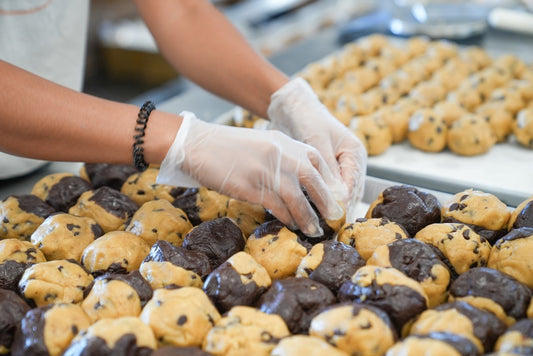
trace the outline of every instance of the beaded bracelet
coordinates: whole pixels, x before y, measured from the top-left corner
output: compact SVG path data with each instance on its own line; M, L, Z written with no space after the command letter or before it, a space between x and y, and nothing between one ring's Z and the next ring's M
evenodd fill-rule
M142 146L144 142L143 138L145 135L145 131L149 117L151 113L155 108L155 106L152 101L146 101L141 107L137 117L135 131L139 133L134 135L133 152L133 162L135 167L140 171L144 171L148 168L148 164L144 158L144 150Z

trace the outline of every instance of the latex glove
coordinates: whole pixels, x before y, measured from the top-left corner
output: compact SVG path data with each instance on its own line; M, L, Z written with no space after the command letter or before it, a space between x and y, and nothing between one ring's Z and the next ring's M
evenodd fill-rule
M272 95L270 104L267 112L271 123L271 127L279 130L300 141L315 147L320 153L337 179L344 181L344 190L339 190L337 184L329 187L335 195L337 200L343 201L346 205L346 220L350 221L356 218L355 213L357 203L362 199L364 187L364 179L366 175L367 153L363 143L349 129L336 119L320 101L312 89L304 79L296 78L291 80Z
M208 123L198 119L191 112L180 113L184 119L174 141L161 165L157 182L177 186L191 187L200 184L223 194L252 203L260 204L271 211L281 222L294 229L298 228L308 236L319 236L323 234L317 216L300 187L304 186L321 215L334 219L341 218L344 212L328 188L334 178L327 165L315 148L292 139L279 131L240 128Z

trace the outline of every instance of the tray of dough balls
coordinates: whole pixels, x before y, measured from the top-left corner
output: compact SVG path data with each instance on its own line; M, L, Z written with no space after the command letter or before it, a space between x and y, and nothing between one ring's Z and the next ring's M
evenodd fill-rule
M157 166L138 173L132 166L84 164L78 173L52 173L39 180L27 194L11 195L0 201L0 354L30 355L389 355L444 355L480 355L493 352L521 352L531 354L533 342L533 264L533 196L512 209L490 193L471 189L451 194L369 177L355 221L320 219L323 235L311 238L287 228L261 207L227 197L203 187L190 189L156 184Z
M419 37L400 39L377 35L371 35L345 45L337 52L308 65L297 74L308 81L321 100L338 119L353 130L363 141L369 154L368 171L370 175L452 193L474 186L495 194L513 207L533 193L533 164L524 164L533 160L533 67L512 54L490 55L481 47L465 47L443 41L432 41ZM238 109L233 115L233 121L238 125L262 127L265 121Z

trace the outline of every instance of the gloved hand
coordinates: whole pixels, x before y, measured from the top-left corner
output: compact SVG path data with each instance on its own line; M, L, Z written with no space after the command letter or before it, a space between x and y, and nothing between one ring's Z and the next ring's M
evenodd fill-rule
M337 179L342 180L345 184L345 192L336 192L334 187L330 187L336 195L336 199L344 202L346 206L347 221L353 220L357 203L362 198L366 173L367 153L363 143L347 128L334 117L320 101L312 89L304 79L296 78L291 80L272 95L270 104L267 112L271 123L270 128L278 129L297 140L308 144L316 148L320 153Z
M271 211L281 222L294 229L298 228L308 236L319 236L323 234L317 215L307 200L301 188L303 185L320 213L325 217L337 219L343 216L343 210L327 186L335 184L335 180L326 163L315 148L294 140L279 131L246 129L208 123L198 119L192 113L182 112L183 121L173 143L161 164L157 182L170 185L188 187L202 185L226 195L252 203L260 204Z

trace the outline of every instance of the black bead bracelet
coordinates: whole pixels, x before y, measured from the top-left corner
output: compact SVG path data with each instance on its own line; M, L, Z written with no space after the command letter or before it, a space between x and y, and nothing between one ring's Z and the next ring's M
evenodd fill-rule
M136 168L140 171L144 171L148 168L148 164L144 158L144 150L142 146L144 143L145 129L146 129L148 120L151 113L155 108L155 106L152 101L146 101L141 107L137 117L135 131L138 133L134 135L133 152L133 163Z

